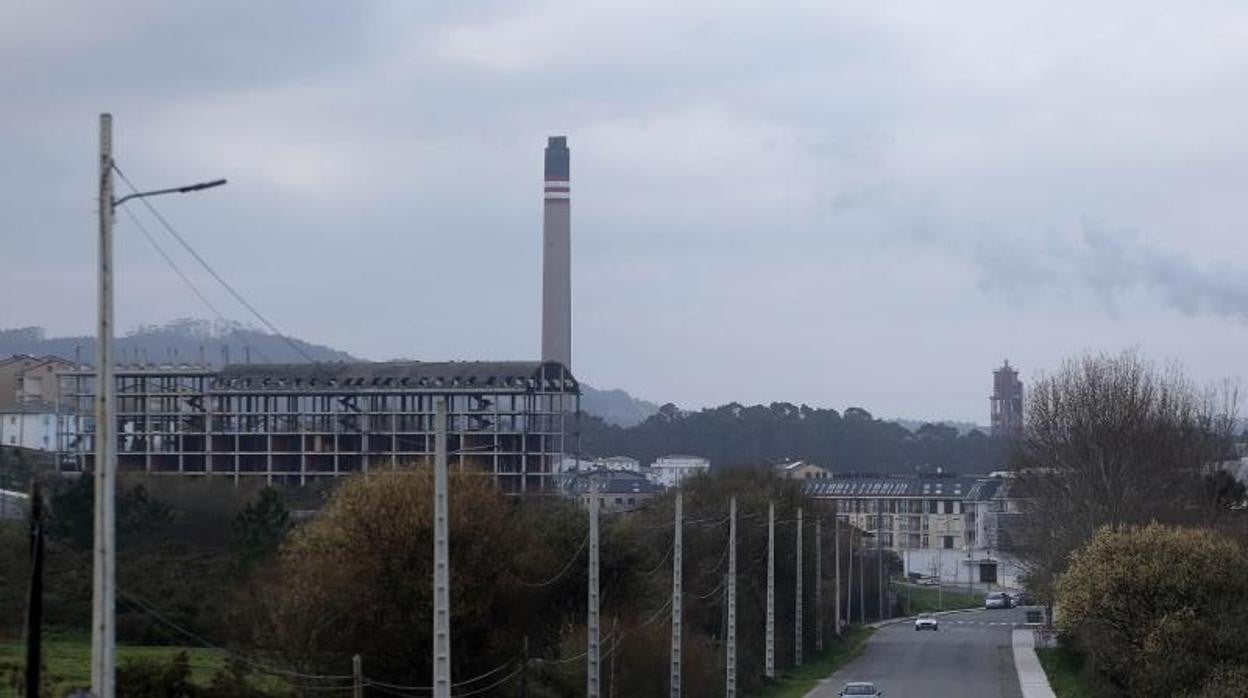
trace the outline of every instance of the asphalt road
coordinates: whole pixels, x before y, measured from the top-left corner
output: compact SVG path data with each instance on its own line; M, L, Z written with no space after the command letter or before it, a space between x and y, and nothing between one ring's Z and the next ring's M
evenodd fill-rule
M873 681L888 698L970 697L995 698L1021 698L1021 692L1012 657L1011 631L1015 624L1023 622L1023 612L1019 609L998 609L962 612L938 616L940 627L937 632L926 631L916 632L912 621L905 621L880 628L869 640L860 656L824 681L809 696L813 698L834 698L847 681Z

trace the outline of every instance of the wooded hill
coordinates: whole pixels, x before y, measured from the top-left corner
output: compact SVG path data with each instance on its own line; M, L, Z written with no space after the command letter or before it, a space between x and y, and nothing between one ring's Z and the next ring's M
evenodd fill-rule
M965 474L984 473L1005 468L1007 443L974 430L962 436L951 425L925 424L913 432L891 421L877 419L864 409L851 406L842 412L783 403L747 406L736 403L686 413L669 404L637 426L626 428L611 425L591 415L581 414L581 451L584 456L628 455L646 464L664 454L691 454L709 458L713 468L766 465L789 459L807 460L840 472L896 472L935 471L937 467Z

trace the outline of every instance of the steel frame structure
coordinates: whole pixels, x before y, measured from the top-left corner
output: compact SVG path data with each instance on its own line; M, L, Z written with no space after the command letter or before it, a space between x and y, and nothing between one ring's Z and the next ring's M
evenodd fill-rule
M577 453L576 416L579 410L579 385L563 365L549 362L361 362L324 364L252 364L227 366L219 371L203 366L120 366L115 369L117 456L121 471L264 478L269 483L304 484L313 479L431 462L434 455L434 400L439 397L447 399L451 465L493 473L504 492L551 492L557 463ZM94 419L69 420L58 437L58 460L63 471L87 472L92 468ZM88 369L60 373L63 409L85 416L94 397L95 371Z

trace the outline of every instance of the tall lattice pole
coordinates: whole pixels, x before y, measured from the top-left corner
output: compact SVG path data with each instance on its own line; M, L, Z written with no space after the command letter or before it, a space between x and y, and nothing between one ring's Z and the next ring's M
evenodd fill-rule
M675 498L675 513L673 553L672 611L671 622L671 659L670 697L677 698L681 695L681 672L682 621L683 545L683 494L678 491Z
M766 615L765 630L765 676L769 679L775 679L775 555L774 550L775 538L774 534L775 516L774 502L769 502L768 514L767 569Z
M834 560L835 594L835 616L834 620L835 633L839 639L841 635L841 579L839 521L839 510L836 500L833 500L834 530Z
M816 617L815 628L815 647L818 654L823 652L823 616L822 592L823 588L822 577L822 549L821 516L817 516L815 522L815 613Z
M737 664L736 641L736 589L737 565L736 542L736 521L737 503L734 495L730 498L729 539L729 566L727 584L727 620L726 643L726 698L736 698L736 674Z
M114 213L112 139L112 121L110 113L100 114L99 193L99 247L98 310L94 447L94 540L91 678L92 694L98 698L113 698L115 691L115 483L116 465L114 384L113 369L114 302L113 279L113 219Z
M600 655L599 582L599 514L600 494L596 480L591 478L590 487L590 538L587 605L587 698L600 698Z
M434 579L433 677L433 698L451 698L451 651L449 595L449 536L447 414L446 398L438 396L434 399L435 413L435 444Z
M803 513L802 508L798 507L796 512L795 581L795 614L794 635L795 639L794 652L794 658L795 666L800 666L803 662L803 526Z

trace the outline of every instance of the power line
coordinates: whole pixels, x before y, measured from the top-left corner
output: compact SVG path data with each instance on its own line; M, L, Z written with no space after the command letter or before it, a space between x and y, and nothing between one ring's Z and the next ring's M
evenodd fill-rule
M164 228L209 274L228 292L269 330L274 334L282 339L307 361L311 363L318 363L304 349L283 333L227 282L204 259L175 229L169 222L153 205L146 197L138 199L160 223ZM140 192L114 162L112 167L134 194Z
M354 675L323 675L309 674L272 667L249 659L210 642L164 617L148 604L129 592L118 587L117 592L137 609L177 632L209 649L218 651L245 664L255 667L265 673L282 676L318 680L334 681L353 680Z
M142 234L173 271L179 276L186 285L213 314L219 320L223 323L227 322L222 313L214 306L194 283L178 266L132 211L123 204L122 208Z
M527 587L534 588L547 586L555 582L564 576L571 568L574 563L578 560L581 553L585 548L589 540L588 533L574 554L559 572L552 577L542 582L529 582L522 580L517 580L517 584Z
M167 264L182 280L192 292L212 313L223 325L228 325L230 321L225 317L215 305L210 302L206 296L182 269L175 262L130 208L123 204L122 208L142 234ZM268 363L273 363L269 357L258 347L253 347L262 360Z

